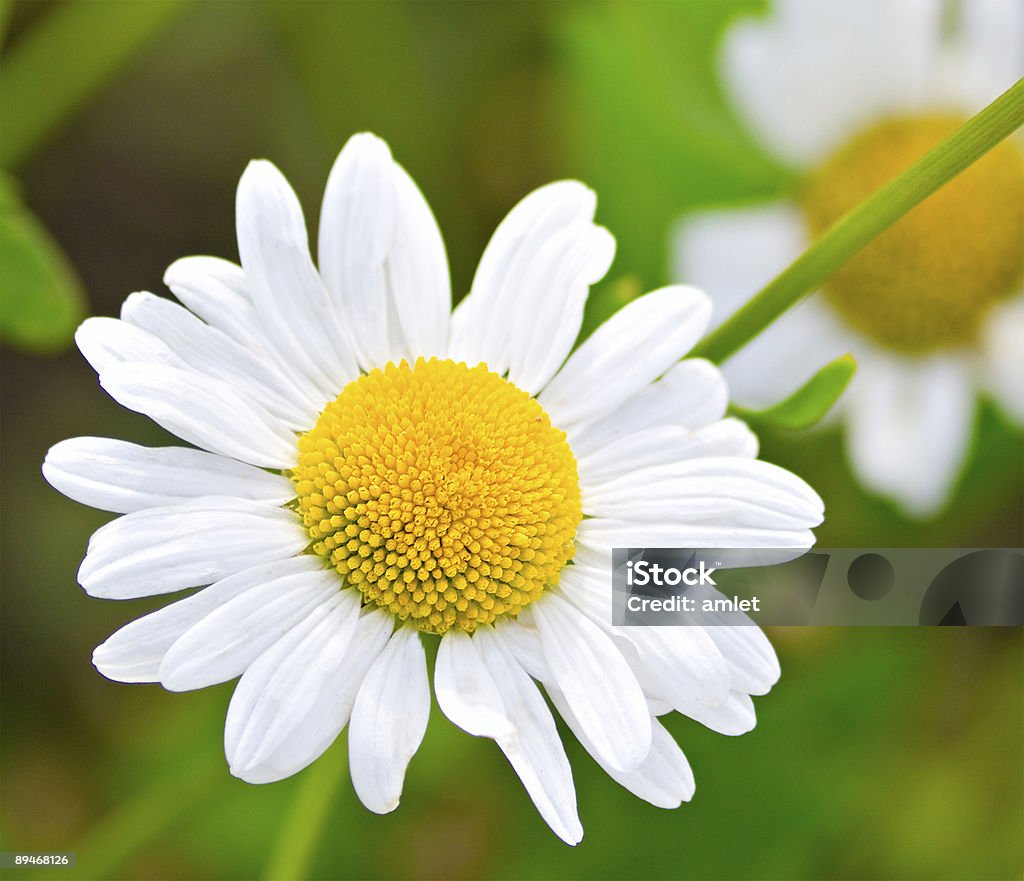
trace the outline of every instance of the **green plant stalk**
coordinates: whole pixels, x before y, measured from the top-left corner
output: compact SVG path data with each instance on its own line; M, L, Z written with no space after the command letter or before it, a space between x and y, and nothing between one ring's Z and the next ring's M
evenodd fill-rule
M48 13L5 54L0 109L4 123L3 137L0 141L0 166L11 170L22 163L93 94L99 90L152 38L186 5L187 0L148 0L144 2L71 2L60 5Z
M1024 124L1024 83L1022 79L965 124L900 174L838 220L811 244L805 252L696 347L691 355L721 363L754 338L799 300L811 293L869 243L939 188L963 171Z
M342 743L336 741L316 764L315 768L305 773L262 875L265 881L303 881L307 876L337 792L346 775L347 751Z

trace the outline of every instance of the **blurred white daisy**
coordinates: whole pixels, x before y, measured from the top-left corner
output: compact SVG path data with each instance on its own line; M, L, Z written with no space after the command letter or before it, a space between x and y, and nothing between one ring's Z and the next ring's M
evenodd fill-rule
M592 222L596 196L576 181L551 184L526 197L494 232L466 299L452 315L443 241L425 200L379 138L362 134L350 140L331 171L320 217L318 270L311 260L300 203L281 174L269 162L252 162L238 186L237 225L241 267L210 257L185 258L171 265L164 280L187 308L148 293L130 295L119 319L89 318L78 331L77 342L110 396L201 449L147 448L111 439L78 438L55 445L43 470L52 485L78 501L124 515L94 533L78 577L90 595L123 600L209 586L121 628L94 652L96 668L111 679L190 690L240 677L228 710L224 743L232 774L254 783L280 780L311 764L347 726L353 787L368 809L387 813L399 803L406 768L424 736L431 700L423 638L440 638L433 687L443 714L467 732L497 741L552 830L570 844L582 837L570 767L537 679L588 751L622 785L659 807L677 807L695 788L687 760L656 717L676 709L725 734L741 734L756 723L750 695L766 693L780 673L771 645L756 627L611 628L610 548L614 545L807 547L823 503L800 479L755 457L758 443L744 423L725 417L726 388L718 369L703 360L679 361L704 332L711 312L704 294L682 286L660 289L628 305L572 353L590 284L604 275L614 255L613 237Z
M929 515L946 503L971 444L977 389L989 393L1011 419L1024 424L1024 185L1022 141L1010 139L926 201L860 253L815 296L790 311L724 366L734 399L753 408L771 405L810 377L824 363L848 351L855 354L860 370L839 405L851 465L867 488L894 499L911 515ZM931 0L777 0L769 17L739 19L726 32L720 55L722 77L737 108L767 148L801 173L791 194L777 203L697 214L682 223L673 246L676 273L709 291L723 320L796 257L814 237L1013 84L1024 71L1024 5L1017 0L972 0L956 5Z

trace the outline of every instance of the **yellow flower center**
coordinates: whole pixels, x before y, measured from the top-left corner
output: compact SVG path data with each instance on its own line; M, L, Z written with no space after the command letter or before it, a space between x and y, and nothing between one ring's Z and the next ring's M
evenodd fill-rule
M1007 140L918 206L858 254L825 285L824 296L851 326L879 343L902 351L919 352L973 341L985 307L1018 291L1024 276L1024 158L1017 144ZM959 126L962 120L949 116L893 118L866 130L832 155L810 178L802 195L802 206L813 235L818 234Z
M301 513L315 550L370 601L426 631L441 634L455 626L468 632L503 615L515 615L555 583L574 550L573 539L582 514L576 463L564 433L554 427L538 401L481 365L474 368L447 360L418 360L415 366L391 363L352 382L324 409L315 426L299 439L300 462L292 473Z

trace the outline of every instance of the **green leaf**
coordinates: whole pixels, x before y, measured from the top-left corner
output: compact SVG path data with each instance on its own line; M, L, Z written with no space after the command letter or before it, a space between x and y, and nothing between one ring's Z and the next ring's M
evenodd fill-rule
M66 257L39 221L19 203L8 179L0 178L0 338L5 344L35 352L55 352L67 346L83 314L85 301L81 286Z
M737 407L733 408L737 415L744 419L791 431L803 430L811 427L821 420L833 406L849 384L856 371L856 362L852 355L846 354L822 367L801 387L783 401L765 410L753 411Z

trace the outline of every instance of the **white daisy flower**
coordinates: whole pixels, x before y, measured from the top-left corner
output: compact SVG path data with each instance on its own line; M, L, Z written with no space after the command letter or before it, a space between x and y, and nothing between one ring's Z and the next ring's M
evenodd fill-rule
M164 279L185 307L146 292L129 296L119 319L89 318L76 338L110 396L199 448L147 448L112 439L76 438L55 445L43 466L48 481L74 500L123 515L94 533L78 578L90 596L125 599L206 587L120 629L95 651L94 664L108 678L187 691L240 677L227 714L224 746L232 774L255 784L283 779L312 763L347 726L351 777L361 802L378 813L397 807L407 766L425 733L431 702L424 639L439 639L433 689L443 714L466 732L496 740L550 827L569 844L582 836L570 766L538 681L579 740L616 781L653 804L675 808L695 790L691 768L657 717L676 709L725 734L744 733L756 723L750 695L766 693L780 674L773 648L757 627L611 628L610 548L614 545L807 547L822 516L821 499L795 475L755 459L758 442L743 423L725 416L726 388L719 370L703 360L680 361L709 324L710 304L701 292L680 285L655 291L624 308L572 353L589 287L609 269L615 245L607 230L593 224L596 196L577 181L554 183L527 196L498 227L483 256L469 295L453 314L442 238L424 198L381 140L366 134L350 139L330 173L319 225L319 271L310 256L300 203L276 167L262 160L249 165L238 188L237 223L241 266L209 257L188 257L171 265Z
M990 394L1014 422L1024 421L1024 142L1010 139L926 201L860 253L815 296L790 311L724 366L735 400L752 407L767 407L805 381L825 362L851 351L860 370L836 410L846 426L848 457L866 488L894 499L911 515L930 515L946 502L971 445L977 389ZM777 0L770 17L738 19L726 32L720 55L722 78L739 112L768 149L801 173L791 195L775 203L699 214L683 221L673 244L674 271L710 292L724 319L799 255L814 237L1014 83L1024 71L1024 6L1017 0L971 0L953 7L934 0Z

